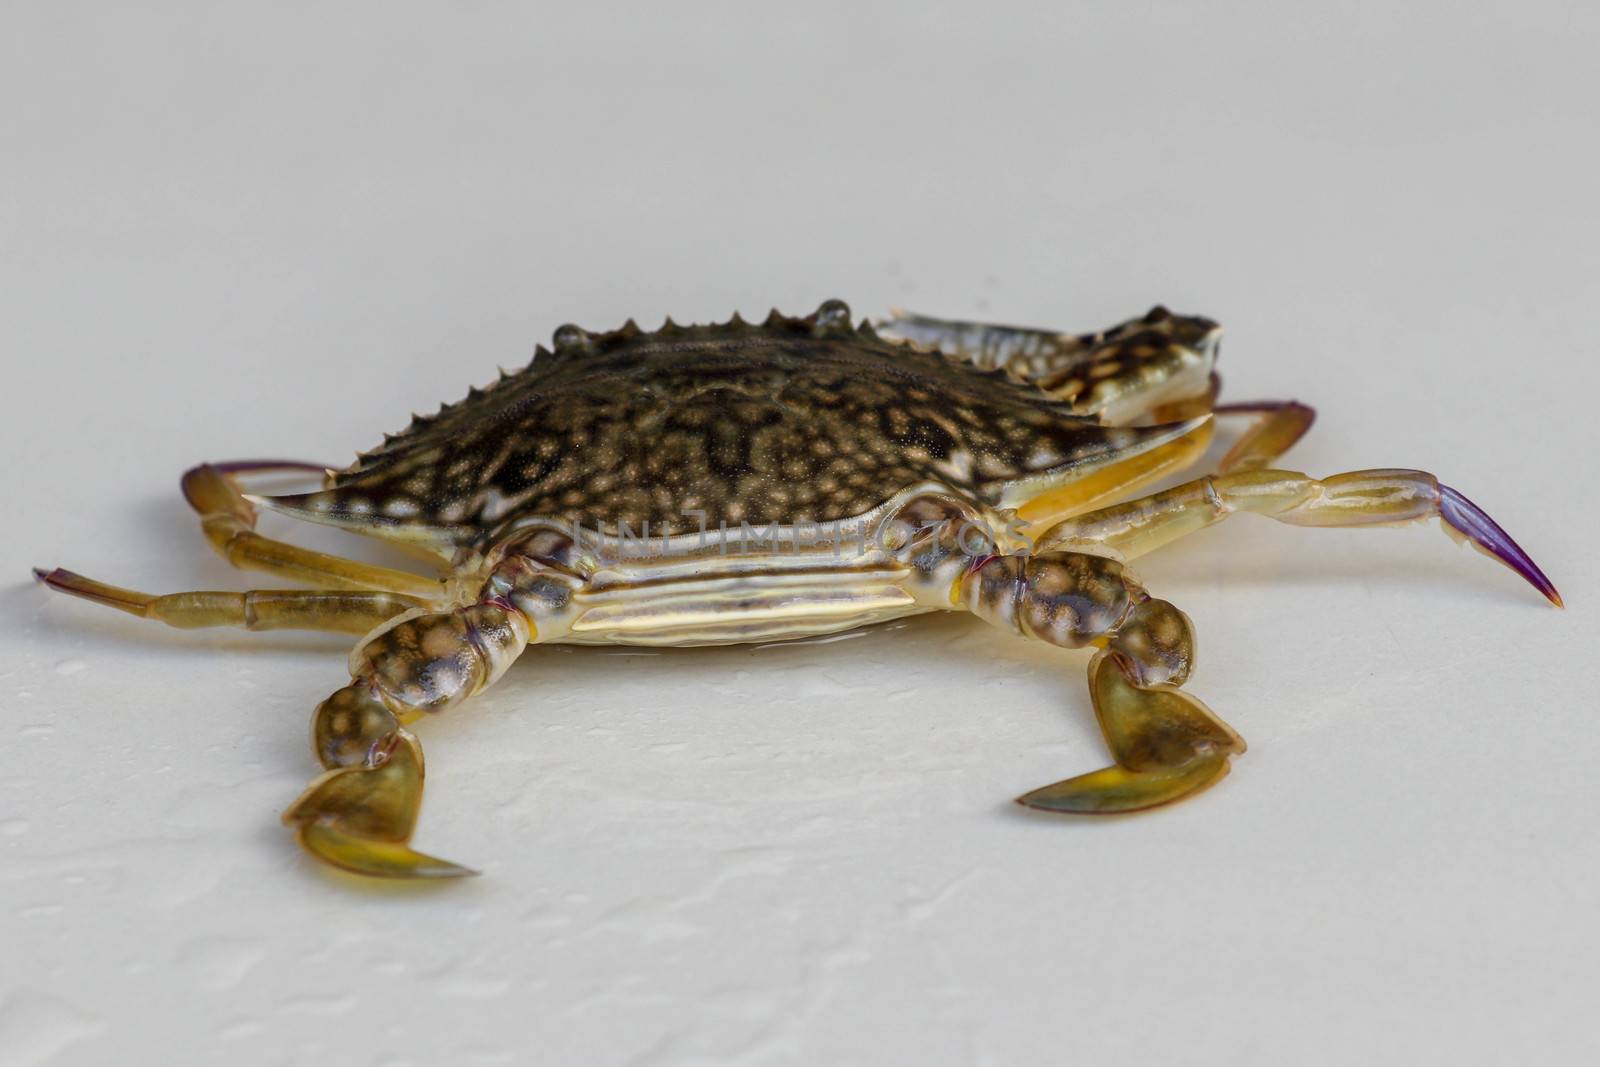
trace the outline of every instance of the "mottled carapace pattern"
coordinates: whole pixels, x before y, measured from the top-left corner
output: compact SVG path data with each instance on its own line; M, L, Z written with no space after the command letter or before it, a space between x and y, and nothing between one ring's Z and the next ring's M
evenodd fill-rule
M888 320L893 336L928 348L961 351L970 363L982 369L1001 369L1014 379L1031 384L1054 399L1068 403L1074 413L1093 416L1102 412L1126 391L1158 385L1161 379L1182 375L1186 362L1207 351L1221 334L1217 322L1203 317L1174 315L1159 305L1142 317L1099 332L1078 334L984 323L966 323L901 312Z
M1132 324L1055 348L980 366L910 342L882 338L836 300L803 318L773 314L761 325L741 322L642 331L631 323L603 335L564 326L528 366L414 424L333 476L326 490L268 501L279 510L380 535L409 537L424 533L455 544L480 543L531 517L596 527L691 531L702 513L707 526L831 521L863 514L907 487L937 482L993 504L1008 484L1058 473L1063 477L1170 434L1170 430L1107 427L1074 400L1090 380L1111 378L1130 359L1154 360L1213 324L1171 316L1161 309Z

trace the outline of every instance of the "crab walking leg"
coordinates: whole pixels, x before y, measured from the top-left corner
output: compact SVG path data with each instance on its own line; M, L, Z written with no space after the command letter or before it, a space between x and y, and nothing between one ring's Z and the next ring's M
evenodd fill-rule
M477 872L413 850L408 845L420 810L424 772L421 746L404 725L428 714L441 712L484 690L503 673L536 635L534 625L519 610L501 601L485 601L450 611L411 614L392 621L366 638L350 657L352 682L325 699L313 715L312 746L325 771L283 814L284 823L295 828L302 845L317 858L348 871L380 877L419 878L457 877Z
M419 598L379 591L281 590L256 590L241 592L193 591L159 596L104 584L60 568L50 571L35 569L36 578L51 589L179 628L236 627L254 631L292 629L364 634L396 615L428 606Z
M1225 456L1219 466L1221 472L1266 468L1286 452L1308 432L1315 420L1315 409L1295 401L1268 401L1220 405L1212 409L1217 416L1236 415L1252 415L1256 420Z
M436 599L443 589L439 581L405 571L363 563L298 547L262 536L255 531L256 510L240 491L232 475L237 473L278 469L315 469L311 465L281 461L213 465L205 463L185 473L181 485L186 500L201 517L202 528L215 550L231 564L334 588L383 590Z
M1228 774L1230 757L1245 751L1244 741L1196 698L1180 691L1193 666L1194 636L1190 619L1170 603L1154 598L1115 560L1085 553L1049 552L1038 555L992 556L978 561L956 584L956 602L984 619L1022 635L1064 648L1100 647L1087 672L1095 711L1114 762L1111 766L1032 791L1017 799L1024 806L1049 811L1088 814L1131 812L1170 803L1208 787Z
M1284 470L1247 470L1203 477L1155 494L1089 512L1050 527L1037 539L1040 550L1067 545L1097 545L1129 561L1239 512L1252 512L1294 525L1330 527L1382 526L1439 518L1451 538L1464 541L1515 571L1555 605L1562 606L1561 597L1549 579L1505 531L1466 497L1425 472L1398 468L1349 472L1322 479Z

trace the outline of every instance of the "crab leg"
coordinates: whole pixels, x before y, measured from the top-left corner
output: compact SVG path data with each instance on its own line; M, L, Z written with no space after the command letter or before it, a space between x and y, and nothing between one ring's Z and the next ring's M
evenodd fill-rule
M1084 553L1048 552L1038 555L991 556L977 560L955 585L955 601L981 618L1023 635L1065 648L1101 647L1089 665L1089 683L1096 714L1114 762L1108 767L1032 791L1017 799L1024 806L1047 811L1092 814L1131 812L1170 803L1208 787L1228 774L1230 757L1245 751L1244 741L1199 700L1179 690L1193 668L1194 631L1188 617L1167 601L1153 599L1116 560Z
M241 626L253 630L292 628L367 633L351 658L353 681L319 705L313 717L312 748L326 770L282 816L308 851L330 864L366 875L413 878L456 877L476 872L410 849L408 843L420 809L424 771L421 745L402 725L457 704L492 684L537 634L532 621L498 594L516 588L515 578L538 578L524 560L507 563L514 580L487 588L485 601L447 611L427 611L427 601L382 591L272 590L244 592L190 592L158 596L107 585L64 570L34 573L53 589L177 627Z
M382 590L433 599L441 593L440 581L395 569L363 563L291 545L256 533L256 510L240 491L233 477L237 473L271 470L324 470L313 465L287 461L258 461L194 467L182 477L184 497L201 517L203 531L217 552L232 565L302 580L330 588Z
M1221 461L1219 469L1224 472L1265 468L1286 452L1308 432L1315 419L1315 409L1295 401L1267 401L1218 405L1212 411L1218 416L1247 415L1255 417L1255 422L1239 439Z
M1134 811L1170 803L1208 787L1228 773L1230 756L1245 751L1244 741L1197 699L1178 690L1191 673L1194 656L1193 628L1186 615L1166 601L1153 599L1121 563L1104 555L1069 551L1001 554L975 514L957 502L927 496L909 501L879 532L880 542L908 562L906 590L931 609L965 610L1014 633L1067 649L1091 646L1100 649L1088 668L1094 707L1114 762L1111 766L1025 794L1018 802L1038 809L1089 814Z
M158 596L104 584L60 568L48 572L35 568L35 578L55 590L178 628L239 627L250 630L300 629L364 634L399 613L427 606L425 601L401 594L377 591L283 590L255 590L243 592L195 591Z
M352 682L320 704L313 717L313 749L326 770L283 815L283 822L296 828L300 844L321 860L354 873L391 878L443 878L474 874L470 869L411 850L408 843L420 809L423 781L422 751L414 736L401 727L425 715L450 708L489 687L539 634L535 620L558 615L587 577L570 566L571 539L564 534L533 530L491 570L476 603L446 611L408 614L369 635L350 657Z
M1052 526L1037 538L1040 550L1065 545L1097 545L1125 559L1133 559L1239 512L1255 512L1294 525L1336 527L1391 525L1433 518L1441 518L1446 532L1513 569L1556 606L1563 604L1559 593L1535 563L1489 516L1456 490L1440 484L1434 475L1416 470L1382 469L1341 474L1318 480L1301 473L1281 470L1245 470L1203 477L1162 492L1083 514Z
M492 684L537 634L532 624L518 609L496 599L445 612L409 615L370 635L351 657L352 682L321 703L313 716L312 748L326 770L283 814L284 823L295 828L301 844L317 858L351 872L379 877L416 878L459 877L477 872L413 850L408 845L420 810L424 772L421 746L403 724L456 705Z

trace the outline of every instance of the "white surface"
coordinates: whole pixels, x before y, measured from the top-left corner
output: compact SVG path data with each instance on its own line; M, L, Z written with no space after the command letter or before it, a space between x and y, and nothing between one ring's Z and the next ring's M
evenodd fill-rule
M0 680L0 1063L845 1064L1574 1062L1591 1059L1599 964L1595 661L1595 309L1600 303L1593 5L1038 5L503 7L303 5L295 12L199 4L7 5L0 33L0 281L9 520L0 535L5 631ZM1298 396L1322 414L1292 462L1317 473L1393 464L1434 469L1503 521L1567 593L1566 613L1432 530L1318 533L1244 519L1207 532L1139 568L1201 628L1203 659L1191 686L1251 741L1229 781L1199 800L1153 816L1080 825L1026 815L1009 797L1106 761L1083 688L1083 661L956 618L921 620L826 645L645 655L537 648L487 697L424 729L432 785L417 843L486 871L467 885L382 888L326 874L300 855L275 816L315 770L303 737L310 708L345 677L337 638L171 631L45 594L25 570L41 562L156 591L251 584L210 555L176 493L177 474L196 460L281 453L335 461L526 355L554 326L808 309L837 294L866 314L892 305L1077 328L1103 327L1161 301L1229 324L1222 366L1231 397Z

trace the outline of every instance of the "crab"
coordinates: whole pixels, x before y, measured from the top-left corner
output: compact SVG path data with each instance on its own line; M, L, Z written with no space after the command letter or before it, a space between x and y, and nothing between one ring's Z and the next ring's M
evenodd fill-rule
M1313 409L1295 402L1217 403L1219 325L1159 308L1107 331L1081 335L907 315L860 323L835 299L807 316L642 330L632 322L604 334L563 325L527 366L412 424L342 470L289 461L214 462L189 470L181 486L209 541L229 563L301 582L306 588L146 595L59 569L35 573L50 588L177 627L302 628L362 635L349 660L351 680L315 708L311 748L325 770L282 815L307 851L329 864L371 877L444 878L476 872L411 848L424 782L423 752L410 726L483 692L531 643L710 645L806 638L933 611L967 611L1016 635L1065 649L1089 648L1088 691L1113 762L1017 798L1038 811L1093 815L1152 809L1200 792L1226 775L1244 740L1183 686L1195 665L1195 634L1189 616L1145 589L1128 562L1241 511L1303 526L1375 526L1438 518L1446 531L1509 566L1559 607L1558 591L1504 530L1461 494L1421 470L1366 470L1318 479L1273 464L1313 423ZM430 577L302 549L255 531L261 509L421 548L440 562ZM1136 492L1201 459L1219 415L1251 420L1215 471L1145 496ZM294 495L247 495L243 475L314 470L322 488Z

